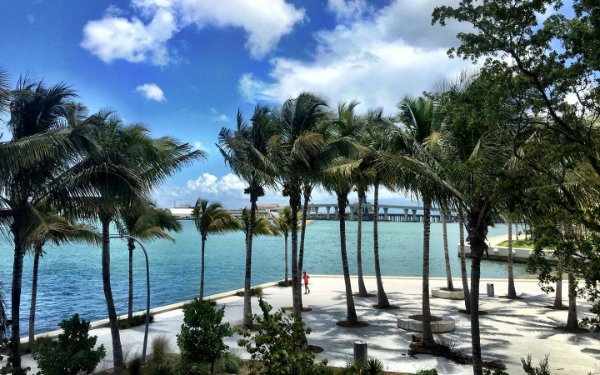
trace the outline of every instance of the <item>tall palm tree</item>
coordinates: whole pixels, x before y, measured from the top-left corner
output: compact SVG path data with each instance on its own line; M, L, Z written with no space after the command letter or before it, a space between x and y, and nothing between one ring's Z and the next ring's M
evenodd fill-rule
M2 153L0 165L4 173L0 181L1 199L0 215L3 224L7 226L13 238L14 250L11 295L12 332L9 365L15 368L21 368L21 358L19 350L20 326L20 308L23 268L23 257L31 241L32 231L38 221L33 205L52 196L56 181L63 173L65 164L77 150L76 145L72 143L72 132L64 128L60 121L68 101L74 96L74 92L67 86L60 84L48 88L41 82L32 82L26 78L22 78L18 81L16 89L9 92L10 108L10 116L7 126L12 136L11 141L4 143L0 149ZM14 160L11 154L14 149L20 150L19 154L28 164L7 162L4 156ZM28 153L18 147L19 143L27 142L32 138L36 141ZM3 101L6 101L6 90L3 90Z
M439 129L434 119L434 104L432 100L423 98L413 99L405 96L399 104L399 119L406 127L409 137L416 143L415 147L426 146L429 141L435 137ZM422 303L423 333L423 345L432 345L434 342L431 326L431 318L429 294L429 273L430 223L432 202L435 197L435 187L426 179L422 179L420 185L417 180L416 188L421 196L423 204L423 262Z
M381 109L368 112L366 119L366 124L363 131L360 135L359 141L362 145L367 147L366 152L362 159L360 176L373 184L373 208L374 212L373 219L373 238L374 260L377 289L377 302L376 307L384 309L392 307L389 301L383 285L380 263L379 250L379 217L377 214L379 211L379 190L381 183L391 188L391 182L396 183L396 176L386 172L378 163L383 154L390 146L389 139L396 127L389 120L383 117Z
M273 128L270 121L269 108L257 106L251 120L252 124L248 125L244 120L241 111L237 115L237 127L235 131L225 128L221 129L219 136L219 148L226 162L231 168L235 174L245 181L248 185L244 192L250 196L250 216L248 232L253 233L253 225L256 219L257 203L259 197L264 196L264 186L272 186L274 182L273 169L267 155L267 142L273 134ZM252 323L251 292L252 254L253 234L246 238L246 257L244 287L244 298L243 321L245 326L249 327Z
M517 297L514 280L513 263L514 263L513 244L512 232L513 228L513 224L512 219L509 214L507 218L508 236L508 271L507 269L508 275L508 292L507 297L510 299L516 299Z
M56 245L79 241L84 241L89 243L98 244L99 236L93 228L87 225L81 224L73 224L64 218L53 212L46 202L40 202L35 207L39 220L32 236L32 241L30 245L34 256L33 265L30 312L29 315L29 343L34 343L37 292L38 284L39 261L45 252L43 248L46 243L50 242Z
M290 231L291 223L291 209L289 206L285 206L279 213L279 215L276 219L277 232L283 235L284 239L284 259L285 263L284 272L284 285L288 285L289 280L288 263L289 265L288 254L288 239Z
M302 319L301 282L300 278L301 274L298 268L298 212L300 211L302 191L306 178L310 173L309 161L316 155L320 154L325 146L323 135L317 132L316 125L323 117L325 113L326 103L319 97L309 93L301 93L298 97L286 100L281 107L272 112L271 119L275 128L275 135L269 140L268 151L269 157L276 166L276 176L278 181L283 187L283 195L288 196L291 213L291 227L290 231L291 243L292 271L292 290L294 313L297 319Z
M454 290L450 261L448 241L447 228L447 216L449 211L446 207L442 206L440 213L442 225L443 247L445 263L446 274L447 284L447 288L450 292Z
M181 231L181 225L169 210L156 208L155 204L148 200L136 202L128 210L124 210L117 224L117 227L121 235L133 236L141 240L165 239L175 241L166 231L173 231L177 232ZM129 255L128 260L128 320L130 324L133 317L133 252L135 249L135 240L128 236L127 243Z
M357 183L357 189L356 187L358 201L357 234L357 265L358 287L358 297L368 297L369 295L365 285L364 280L362 262L362 233L363 211L363 203L366 202L366 189L363 184Z
M465 225L464 214L461 208L459 211L459 242L460 254L461 274L461 278L464 296L465 311L470 314L471 312L471 308L469 288L467 270L466 266L465 245L465 235L464 231Z
M336 194L337 200L340 237L340 246L344 279L347 308L347 323L354 326L359 324L354 302L348 264L346 242L346 230L345 226L346 216L345 212L348 205L348 196L357 179L356 175L362 162L360 158L364 152L363 148L356 143L355 139L360 128L354 110L359 102L352 102L348 104L342 104L338 106L337 115L330 124L326 135L329 142L324 153L328 157L323 157L326 163L321 174L321 182L326 189Z
M121 375L124 367L124 362L110 279L110 224L119 219L123 211L136 203L145 199L152 188L174 172L196 159L205 156L201 150L192 151L190 144L183 144L169 137L153 138L145 127L139 124L126 125L114 114L106 112L93 115L91 137L98 149L90 151L74 168L74 185L79 182L89 187L87 194L72 199L81 205L82 214L97 219L101 225L102 251L102 271L103 289L106 301L112 339L114 372Z
M201 236L201 265L200 288L200 300L203 300L204 292L205 249L205 244L209 234L236 231L241 229L240 223L226 210L222 208L221 204L216 202L210 203L206 200L198 198L193 210L192 216L196 227Z
M516 106L508 97L511 90L504 85L510 84L510 79L495 76L493 72L483 72L478 76L464 80L466 84L454 86L441 96L440 104L443 124L441 137L445 159L453 161L444 165L445 173L448 180L460 194L458 196L460 207L465 213L466 218L467 240L471 247L471 280L470 297L472 350L474 374L479 375L483 374L480 338L479 319L479 297L480 265L483 254L487 249L486 239L489 227L500 212L504 210L506 204L503 194L500 175L504 169L508 168L511 156L511 137L508 131L515 118Z

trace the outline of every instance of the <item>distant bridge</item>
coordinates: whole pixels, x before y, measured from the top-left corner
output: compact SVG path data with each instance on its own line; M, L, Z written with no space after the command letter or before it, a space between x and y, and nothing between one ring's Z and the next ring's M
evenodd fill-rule
M423 206L398 205L380 204L379 209L377 214L380 221L407 222L421 222L423 217ZM309 203L308 208L308 218L312 220L333 220L338 219L339 215L337 204L319 204ZM374 205L370 203L362 203L363 215L363 220L367 221L372 220L375 214L374 209ZM345 213L349 220L358 220L358 203L353 203L348 205ZM441 217L436 208L432 208L431 217L431 222L439 222ZM400 210L400 213L393 213L389 210ZM453 220L449 217L449 221Z

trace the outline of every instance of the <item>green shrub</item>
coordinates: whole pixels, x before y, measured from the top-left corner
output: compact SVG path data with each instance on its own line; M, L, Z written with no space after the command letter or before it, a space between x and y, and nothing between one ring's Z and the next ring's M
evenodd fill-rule
M246 348L254 361L252 365L253 373L264 375L313 375L315 368L314 360L315 355L312 351L308 350L306 336L310 332L310 328L306 328L301 320L297 320L292 316L287 316L283 311L279 310L271 314L272 307L261 298L259 304L262 311L262 317L255 315L259 330L253 337L249 331L243 332L244 338L238 341L238 345Z
M184 322L181 327L181 332L177 337L177 342L181 352L182 366L186 369L194 364L203 363L208 363L211 367L211 374L213 371L215 362L223 355L228 348L223 342L223 338L233 335L229 323L221 323L224 315L224 307L219 309L214 309L209 303L195 299L193 302L183 307L184 315Z
M350 362L346 366L342 371L342 375L384 375L384 370L382 362L379 360L374 358L370 358L367 362L366 366L363 368L354 363Z
M58 325L63 329L63 333L59 334L57 341L53 341L47 345L42 347L33 353L34 359L38 362L38 366L45 375L74 375L82 373L91 374L98 364L105 356L105 350L102 344L98 349L94 349L97 339L95 336L91 337L89 335L90 323L79 318L77 313L69 320L64 320Z
M434 368L435 369L421 370L416 373L416 375L438 375L438 373L436 369Z
M126 318L119 319L117 324L118 324L119 329L126 329L143 325L145 325L146 319L146 315L145 313L141 315L136 315L132 317L131 322ZM154 317L151 313L149 320L150 324L154 321Z
M483 374L486 375L509 375L508 373L501 369L496 368L494 369L484 368L483 370Z
M258 287L255 287L250 289L250 295L252 296L261 297L263 296L263 292L262 288ZM244 291L240 291L235 293L237 294L235 295L242 297L244 296Z
M177 374L174 368L168 364L167 363L163 363L149 368L145 372L146 375L175 375Z
M164 336L161 336L153 338L151 346L152 350L152 354L149 363L154 364L160 364L164 363L169 362L170 358L169 357L171 353L169 342L168 338Z
M241 364L241 359L235 354L231 352L227 352L219 359L219 367L225 372L229 374L238 374L240 370Z
M522 366L524 370L527 375L551 375L549 367L549 356L547 355L540 361L538 367L533 367L531 354L528 354L527 359L521 358Z

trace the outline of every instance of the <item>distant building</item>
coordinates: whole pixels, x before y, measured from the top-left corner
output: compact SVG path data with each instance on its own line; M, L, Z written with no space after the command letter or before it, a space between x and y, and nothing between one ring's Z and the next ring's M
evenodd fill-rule
M192 219L193 206L189 205L180 205L180 206L168 209L172 215L181 220L188 219ZM278 204L270 204L257 204L257 214L260 216L270 216L271 214L279 212L281 208ZM240 220L242 213L243 209L236 209L227 211L235 218Z

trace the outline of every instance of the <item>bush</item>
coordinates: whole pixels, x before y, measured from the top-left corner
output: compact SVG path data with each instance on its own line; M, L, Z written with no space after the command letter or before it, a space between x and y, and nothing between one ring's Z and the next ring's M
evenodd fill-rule
M223 342L223 338L233 335L229 323L221 323L224 315L224 307L220 309L214 309L209 303L195 299L193 302L183 307L184 315L184 322L181 327L181 332L177 337L177 342L181 352L181 359L184 368L193 367L192 364L205 363L210 364L212 374L215 362L223 355L228 348Z
M63 333L59 334L57 341L53 341L49 343L33 353L34 359L38 362L38 366L45 375L74 375L82 373L89 374L93 372L98 364L105 356L105 350L102 344L98 349L94 349L97 340L97 336L89 337L90 323L79 318L77 313L69 320L64 320L58 325L63 329Z
M433 369L425 370L421 370L416 373L416 375L438 375L438 373L436 369L435 368Z
M258 287L255 287L250 289L250 294L251 296L262 297L263 293L262 288ZM235 293L237 294L235 295L242 297L244 296L244 291L240 291Z
M219 367L223 369L223 371L229 374L238 374L240 370L241 364L241 360L238 356L231 352L226 352L221 358L219 362Z
M238 345L246 348L253 360L253 372L263 375L313 375L316 370L320 370L322 366L315 367L314 360L315 354L307 349L306 335L310 333L310 328L306 328L302 321L286 315L280 309L271 315L272 307L261 298L259 304L262 311L262 317L255 315L259 330L253 337L248 330L243 333L245 338L238 341Z
M342 371L342 375L383 375L384 373L383 365L381 361L374 358L370 358L367 362L366 366L363 368L354 363L348 363Z
M119 319L117 324L118 324L119 329L126 329L143 325L145 325L146 318L146 314L145 313L141 315L136 315L132 317L131 322L126 318ZM154 317L151 313L149 320L150 324L154 321Z
M524 370L527 375L550 375L549 362L549 357L547 354L539 363L539 367L532 367L532 359L531 354L528 354L527 359L521 358L522 365Z

